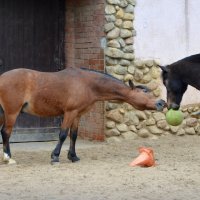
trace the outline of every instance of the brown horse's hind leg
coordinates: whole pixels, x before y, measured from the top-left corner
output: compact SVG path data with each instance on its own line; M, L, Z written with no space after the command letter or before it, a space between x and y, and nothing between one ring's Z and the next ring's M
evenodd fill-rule
M64 114L64 118L61 126L61 130L60 131L58 144L56 146L51 155L51 162L52 164L59 163L59 157L61 150L63 144L66 138L67 138L68 132L73 122L76 117L76 112L68 112Z
M72 161L73 162L79 161L80 159L81 158L77 157L75 147L77 137L78 129L79 118L75 120L74 121L74 122L71 127L70 130L70 145L68 153L68 159Z
M5 116L5 122L1 130L2 139L3 143L3 161L9 164L17 163L14 161L16 160L11 159L11 154L9 140L12 130L13 127L15 123L17 116L18 115L7 115L9 116Z

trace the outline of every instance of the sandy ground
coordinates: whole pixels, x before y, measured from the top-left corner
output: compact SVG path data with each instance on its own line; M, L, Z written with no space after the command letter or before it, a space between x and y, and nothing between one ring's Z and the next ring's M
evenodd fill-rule
M79 140L77 146L77 153L81 160L79 163L71 163L66 158L67 145L64 146L60 159L61 163L58 165L50 166L50 158L51 150L55 147L55 142L41 143L15 144L11 144L13 154L13 158L17 161L17 165L5 165L0 162L0 200L42 200L46 199L51 200L191 200L200 200L200 136L186 136L182 137L172 136L163 136L157 140L140 139L129 141L125 140L115 143L97 143ZM153 147L157 164L157 166L148 168L132 167L128 165L138 154L138 146L142 146Z

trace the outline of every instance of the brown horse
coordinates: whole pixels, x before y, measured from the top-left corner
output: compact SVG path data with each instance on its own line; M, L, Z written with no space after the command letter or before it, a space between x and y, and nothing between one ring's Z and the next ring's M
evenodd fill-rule
M163 100L157 100L147 93L145 93L148 89L142 86L135 87L131 81L129 81L130 87L129 87L122 82L109 75L95 71L83 69L69 68L55 73L42 72L26 69L17 69L6 72L0 76L0 114L0 122L3 126L1 131L3 143L3 160L9 163L16 162L11 158L11 154L9 144L9 140L13 127L20 112L23 112L38 116L46 117L53 116L63 116L59 137L59 141L51 155L52 163L59 162L59 157L62 145L66 138L70 129L70 145L68 154L68 158L73 162L78 161L79 159L76 154L75 145L77 137L78 123L81 115L88 111L96 101L113 100L120 100L128 103L140 110L148 109L155 110L162 110L166 105Z

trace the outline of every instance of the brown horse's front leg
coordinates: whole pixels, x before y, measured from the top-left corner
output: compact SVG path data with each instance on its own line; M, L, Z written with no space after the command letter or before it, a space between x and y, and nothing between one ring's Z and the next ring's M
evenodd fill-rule
M51 155L51 160L52 158L51 163L54 164L59 163L59 157L62 146L64 142L67 137L69 129L69 128L65 129L61 129L59 136L59 140L57 145L56 146L56 147L53 151Z
M68 153L68 159L72 161L73 162L79 161L80 159L81 158L77 157L75 149L76 139L77 139L78 127L75 129L71 128L70 131L70 147Z
M9 164L14 164L16 163L15 160L11 159L11 154L9 141L10 135L6 130L4 126L3 126L1 130L2 139L3 143L3 161Z

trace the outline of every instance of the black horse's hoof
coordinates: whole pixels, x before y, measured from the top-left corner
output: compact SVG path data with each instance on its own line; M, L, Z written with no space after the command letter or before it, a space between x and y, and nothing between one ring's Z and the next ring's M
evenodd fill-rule
M80 158L75 155L77 154L72 154L69 150L68 155L68 159L72 161L72 162L76 162L80 160Z

